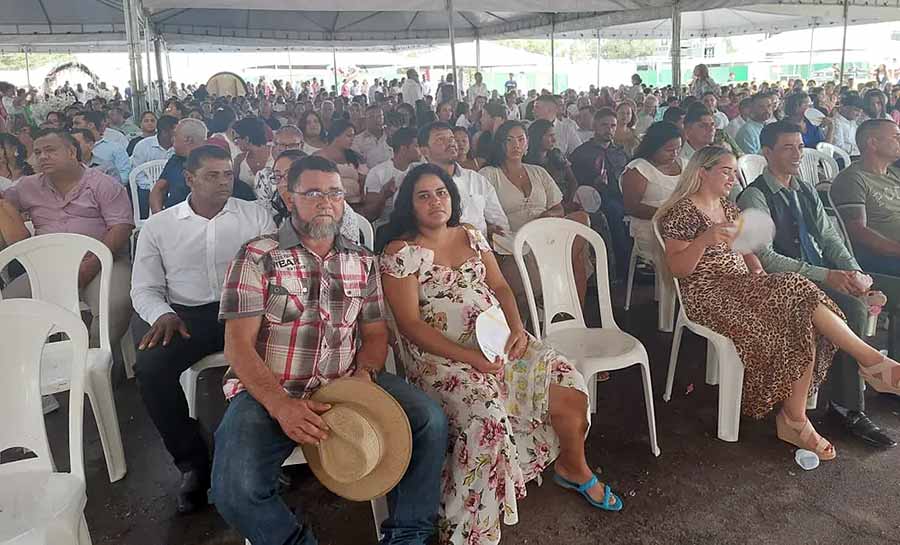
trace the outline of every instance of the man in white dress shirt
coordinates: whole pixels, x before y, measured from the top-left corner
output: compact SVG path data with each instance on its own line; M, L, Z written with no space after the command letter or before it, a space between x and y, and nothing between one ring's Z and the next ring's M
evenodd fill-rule
M355 136L350 147L361 156L370 169L390 159L392 154L385 128L384 112L381 106L374 104L366 107L365 118L366 129Z
M566 157L583 143L577 133L577 126L572 120L559 118L559 102L556 96L550 95L541 95L535 101L533 110L535 119L543 119L553 123L555 129L557 146Z
M491 94L487 86L483 81L483 75L479 72L474 73L474 79L475 83L468 88L466 98L470 105L474 105L476 98L480 96L486 99L490 98Z
M210 478L209 453L197 421L190 418L184 394L178 382L182 372L204 357L224 350L224 325L218 319L220 295L226 268L242 245L252 238L275 231L275 225L265 210L254 203L232 198L234 175L232 160L228 152L215 145L203 145L191 151L185 166L185 175L190 194L186 200L150 217L144 225L139 238L133 268L131 297L135 311L152 327L141 341L135 370L139 387L145 406L182 476L177 502L178 512L185 513L194 511L207 504L205 498Z
M369 170L365 182L365 200L363 204L362 213L376 228L388 222L396 192L411 164L420 161L421 157L417 141L417 134L414 128L404 127L397 130L392 136L390 140L393 151L393 157Z
M856 141L856 133L858 126L858 120L863 111L862 109L863 103L857 92L851 92L844 95L841 99L841 105L834 114L833 125L833 144L848 153L852 157L860 156L860 151ZM845 167L850 165L842 165Z
M172 116L162 115L157 122L157 135L145 138L136 144L132 153L131 160L133 169L154 160L168 160L174 153L173 144L174 132L179 120ZM141 214L142 219L149 215L149 193L156 179L150 179L145 172L140 172L136 177Z
M494 188L486 178L477 172L462 168L456 161L457 145L450 126L442 122L434 122L419 129L418 138L419 148L429 162L437 165L449 173L457 185L460 193L462 208L461 222L469 224L477 228L490 240L494 233L506 233L510 231L509 221L500 203Z
M407 76L405 81L400 90L402 96L403 102L415 107L416 101L424 99L425 93L422 84L420 83L418 73L413 69L409 69L407 72Z

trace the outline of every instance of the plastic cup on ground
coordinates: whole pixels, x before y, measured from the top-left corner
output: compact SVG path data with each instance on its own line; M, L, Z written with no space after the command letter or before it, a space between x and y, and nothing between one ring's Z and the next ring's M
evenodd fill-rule
M811 451L803 449L798 449L795 454L795 460L802 469L809 471L816 469L820 464L820 460L817 454Z

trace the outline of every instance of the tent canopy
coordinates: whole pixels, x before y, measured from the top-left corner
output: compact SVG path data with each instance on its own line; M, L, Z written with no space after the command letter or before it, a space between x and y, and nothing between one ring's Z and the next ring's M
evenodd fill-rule
M143 0L150 22L174 49L192 49L316 47L364 47L446 43L448 23L445 0L373 0L365 4L371 11L359 11L357 0L307 0L301 4L293 0L253 0L251 10L246 0ZM453 22L457 39L548 36L553 28L559 36L595 33L600 28L602 37L643 38L670 37L672 0L519 0L511 13L509 0L455 0ZM120 0L0 0L4 16L0 22L0 46L36 46L81 43L124 44L124 21ZM681 0L683 37L769 32L838 24L842 23L842 0L772 0L771 4L754 0ZM851 0L850 19L856 24L900 19L900 0Z

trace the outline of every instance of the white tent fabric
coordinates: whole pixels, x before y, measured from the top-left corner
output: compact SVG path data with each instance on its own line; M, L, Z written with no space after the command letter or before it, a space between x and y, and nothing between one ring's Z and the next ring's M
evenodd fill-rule
M362 47L446 43L448 23L445 0L372 0L364 5L369 11L358 11L358 0L311 0L299 3L294 0L143 0L151 23L173 48L194 49L314 47ZM547 36L555 28L558 37L567 33L584 34L601 29L601 36L633 38L670 37L672 0L521 0L513 4L506 0L455 0L453 22L458 42L476 38ZM120 0L0 0L0 47L23 45L36 46L81 43L104 45L124 42L124 23ZM771 32L842 23L842 0L782 0L768 5L756 0L681 0L683 37ZM851 24L900 19L900 0L850 0Z

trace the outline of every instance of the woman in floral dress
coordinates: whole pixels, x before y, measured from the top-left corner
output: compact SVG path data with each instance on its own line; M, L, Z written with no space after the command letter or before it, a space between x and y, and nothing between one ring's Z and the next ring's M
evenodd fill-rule
M742 413L760 419L780 404L781 408L776 418L777 436L787 443L816 452L822 460L833 460L837 454L833 445L818 434L806 416L806 399L825 378L836 350L841 348L859 362L861 376L878 391L900 392L900 366L858 338L847 326L837 305L811 281L796 273L766 274L756 256L751 253L742 255L730 247L736 235L740 212L727 198L736 180L737 167L735 157L723 148L709 145L693 155L672 195L657 211L655 217L665 244L665 259L673 275L679 279L683 306L690 319L732 339L744 366Z
M526 482L539 478L543 470L556 459L554 481L567 488L578 489L590 504L608 510L621 510L622 502L602 483L598 482L584 459L584 438L588 427L587 396L584 378L566 360L525 333L511 290L503 278L487 242L478 230L460 224L460 193L451 178L437 166L424 164L410 171L399 190L390 226L394 236L381 259L382 279L385 294L411 358L407 378L441 403L450 421L450 446L444 469L439 543L459 545L488 545L500 542L500 523L515 524L518 520L517 500L526 496ZM510 362L488 361L479 350L474 332L477 315L493 306L500 306L512 331L506 347Z

